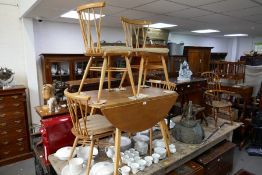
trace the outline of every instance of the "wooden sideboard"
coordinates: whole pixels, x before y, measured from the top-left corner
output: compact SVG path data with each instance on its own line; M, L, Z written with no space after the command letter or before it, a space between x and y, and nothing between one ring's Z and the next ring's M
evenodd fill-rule
M31 157L32 153L30 149L30 141L28 121L27 111L26 98L26 88L23 86L17 86L4 90L0 90L0 166L22 160Z
M209 70L209 64L210 60L211 50L213 47L205 47L189 46L185 46L184 49L184 56L187 56L187 58L189 65L191 72L192 70L193 75L200 75L198 74Z

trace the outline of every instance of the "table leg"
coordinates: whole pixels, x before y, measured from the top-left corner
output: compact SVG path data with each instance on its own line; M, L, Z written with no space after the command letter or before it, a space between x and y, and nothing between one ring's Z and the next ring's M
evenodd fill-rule
M104 57L103 64L101 72L101 76L100 80L98 93L97 102L101 101L100 100L103 87L104 80L107 66L107 59L108 58Z
M94 145L94 140L92 136L91 141L89 152L89 157L88 158L87 165L86 174L89 175L90 170L91 168L91 164L93 157L92 157Z
M121 131L117 128L116 127L115 140L115 155L114 170L114 175L118 175L119 162L120 158L120 144L121 140L120 142L121 135Z
M150 135L149 146L149 154L152 155L153 143L152 144L153 136L153 128L150 128L149 131Z
M139 72L138 86L137 93L137 97L139 95L140 91L142 78L143 72L144 61L144 57L142 56L141 58Z
M89 70L91 66L92 61L92 57L90 57L90 58L87 65L83 76L78 90L78 95L80 93L84 84L84 82L87 76Z
M161 131L164 141L167 152L167 157L170 157L170 153L169 144L170 142L168 138L170 137L168 136L169 134L166 130L166 124L164 120L163 120L159 122L161 130Z

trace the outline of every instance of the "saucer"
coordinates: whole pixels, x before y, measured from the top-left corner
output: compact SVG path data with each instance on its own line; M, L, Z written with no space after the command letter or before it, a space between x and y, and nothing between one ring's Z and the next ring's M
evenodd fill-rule
M62 169L61 174L62 175L74 175L76 174L71 174L69 170L69 165L67 165ZM81 174L80 172L78 175L85 175L86 174L85 169L86 168L82 168Z

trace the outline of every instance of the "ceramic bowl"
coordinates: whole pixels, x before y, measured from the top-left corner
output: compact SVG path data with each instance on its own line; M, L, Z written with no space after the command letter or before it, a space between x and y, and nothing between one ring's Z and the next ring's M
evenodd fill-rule
M121 143L120 148L121 152L125 152L123 151L127 150L131 148L131 141L128 137L122 136L121 139ZM114 142L113 138L110 138L109 141L109 143L114 144Z
M90 146L83 146L85 147L79 146L81 147L77 147L76 150L77 157L82 158L84 161L88 160L89 154ZM93 149L93 157L96 157L98 154L98 150L95 146Z
M133 137L133 138L135 142L144 142L149 143L149 137L145 135L141 134L138 134Z
M91 169L90 171L90 175L113 175L114 171L114 164L109 162L99 162L95 164L94 164Z
M61 160L68 160L69 156L70 158L70 152L71 154L72 147L68 146L67 147L63 147L57 150L55 154L53 155L56 157ZM76 151L74 151L73 156L73 158L76 154Z

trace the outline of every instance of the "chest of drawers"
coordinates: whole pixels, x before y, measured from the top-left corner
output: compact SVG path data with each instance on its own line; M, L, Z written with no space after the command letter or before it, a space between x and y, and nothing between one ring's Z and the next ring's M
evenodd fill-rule
M28 121L26 97L26 88L23 86L17 86L4 90L0 90L0 166L11 163L28 158L32 156L30 149L29 132Z

